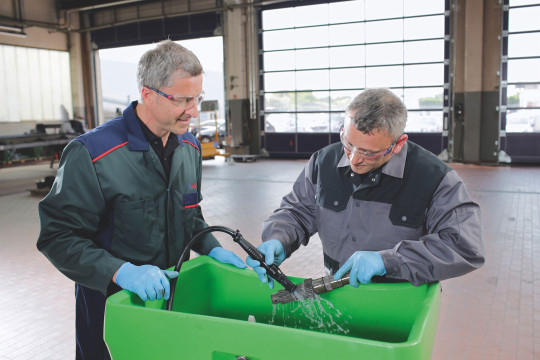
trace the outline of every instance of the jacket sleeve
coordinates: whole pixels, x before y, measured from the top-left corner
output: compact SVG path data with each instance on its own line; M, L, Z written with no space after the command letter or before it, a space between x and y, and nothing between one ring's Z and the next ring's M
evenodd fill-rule
M316 192L315 186L312 181L312 177L316 156L312 156L295 182L292 191L283 197L279 208L263 223L262 240L265 241L272 239L277 239L283 243L287 258L302 245L307 245L311 236L317 232L316 219L316 200L315 196Z
M105 250L100 248L91 240L98 232L101 217L105 211L105 203L95 171L89 154L86 148L77 141L72 141L64 150L55 181L49 193L39 204L38 208L41 225L41 230L37 243L37 247L51 262L56 268L69 278L78 283L106 294L113 275L124 261L115 257Z
M470 197L461 178L453 169L443 179L434 194L432 202L427 211L424 227L424 235L417 240L403 240L392 249L380 252L386 268L388 277L408 280L414 285L418 285L432 281L438 281L463 275L482 266L485 260L481 226L480 208Z

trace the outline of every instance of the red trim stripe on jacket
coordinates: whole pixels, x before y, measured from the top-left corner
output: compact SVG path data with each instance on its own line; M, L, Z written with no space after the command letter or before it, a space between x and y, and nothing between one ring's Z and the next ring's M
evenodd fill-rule
M114 147L111 149L98 156L92 160L93 163L117 149L126 145L127 143L128 145L128 141L127 141L123 143Z
M185 143L188 143L189 144L195 148L196 148L199 153L200 153L200 149L194 144L191 142L187 140L181 140Z

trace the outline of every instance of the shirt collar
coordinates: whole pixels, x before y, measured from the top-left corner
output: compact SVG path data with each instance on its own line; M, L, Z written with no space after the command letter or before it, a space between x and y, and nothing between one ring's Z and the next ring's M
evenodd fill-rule
M405 142L401 150L398 154L394 154L391 159L382 166L382 173L391 176L398 178L403 178L404 171L407 153L408 143L409 142ZM343 167L350 167L350 162L344 151L340 160L337 165L338 168Z

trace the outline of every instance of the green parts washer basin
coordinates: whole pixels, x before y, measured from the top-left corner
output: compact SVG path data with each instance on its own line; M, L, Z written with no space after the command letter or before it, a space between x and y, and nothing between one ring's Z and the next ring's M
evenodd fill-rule
M135 294L123 290L109 297L106 304L104 334L107 345L114 360L133 359L255 360L342 359L430 359L436 331L440 304L440 285L436 283L415 287L408 283L362 285L357 289L347 286L322 294L315 300L272 305L271 295L282 288L278 283L273 291L260 281L253 271L222 264L206 256L200 256L183 264L178 281L172 311L167 311L165 300L144 302ZM294 284L300 284L306 279L290 277Z

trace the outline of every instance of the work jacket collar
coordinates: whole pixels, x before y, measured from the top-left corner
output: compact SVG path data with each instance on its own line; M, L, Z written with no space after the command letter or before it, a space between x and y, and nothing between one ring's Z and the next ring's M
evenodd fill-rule
M128 138L128 144L130 151L149 151L149 144L139 122L135 109L138 104L138 101L134 101L123 111L123 117L124 125L127 130ZM183 147L184 145L180 136L176 135L179 143L178 147Z
M130 151L149 151L149 144L140 125L138 121L137 116L135 109L139 101L134 101L123 111L123 117L124 125L127 130L128 144Z

